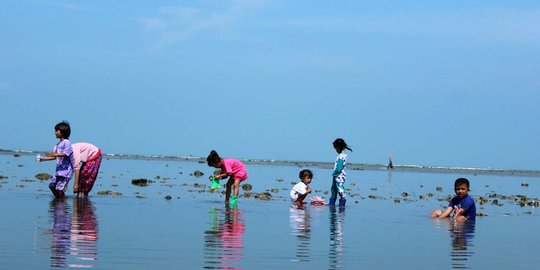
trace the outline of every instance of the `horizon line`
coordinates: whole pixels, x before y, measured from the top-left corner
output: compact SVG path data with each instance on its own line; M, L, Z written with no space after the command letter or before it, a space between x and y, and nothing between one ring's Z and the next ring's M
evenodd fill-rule
M347 166L351 170L360 170L397 172L402 171L412 171L428 173L441 173L445 174L462 173L472 175L506 175L515 176L540 177L540 170L509 169L493 168L488 167L484 168L474 167L443 166L423 165L392 164L392 169L387 164L377 163L348 163ZM332 169L335 162L317 161L278 160L272 159L259 159L239 158L237 159L246 163L246 164L284 166L313 167L317 167L323 169ZM202 163L206 163L205 157L198 157L190 155L181 156L159 155L129 154L102 153L104 157L116 159L145 160L159 160L184 161ZM31 155L46 152L48 151L26 150L20 149L12 150L0 148L0 154L16 154Z

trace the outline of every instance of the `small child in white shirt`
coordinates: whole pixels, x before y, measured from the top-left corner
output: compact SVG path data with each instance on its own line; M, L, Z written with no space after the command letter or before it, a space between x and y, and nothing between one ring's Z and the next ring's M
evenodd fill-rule
M311 182L313 177L313 173L309 170L305 169L306 170L302 170L299 174L299 177L301 181L295 185L293 187L290 193L291 202L292 202L298 206L303 206L301 205L305 204L304 199L306 198L307 194L311 193L312 190L308 186Z

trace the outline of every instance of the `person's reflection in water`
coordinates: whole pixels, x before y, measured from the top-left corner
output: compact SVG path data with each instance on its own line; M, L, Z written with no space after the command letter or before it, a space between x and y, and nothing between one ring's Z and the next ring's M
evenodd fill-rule
M330 220L330 247L329 258L330 262L329 269L336 269L343 268L343 256L344 248L343 237L344 233L343 228L344 224L345 208L341 207L329 206Z
M70 235L71 219L69 215L69 207L65 198L54 198L50 203L49 213L52 219L53 224L51 232L52 238L50 264L50 268L62 268L66 266L67 255L70 244Z
M470 252L470 248L474 246L473 241L475 230L475 220L459 221L455 221L447 219L450 236L452 240L452 250L450 254L453 268L461 269L470 268L467 265L468 258L475 254L471 250Z
M290 225L292 230L291 234L297 237L298 243L296 250L296 260L302 262L309 262L309 256L310 234L311 231L309 207L300 206L292 205L290 209Z
M85 198L74 198L73 203L73 212L71 215L71 210L67 202L67 198L55 199L51 200L49 212L53 223L51 232L52 238L50 264L51 268L62 268L66 267L79 268L90 268L94 266L90 263L96 260L97 254L97 246L96 242L98 238L97 220L95 216L93 207L89 199ZM73 259L77 263L70 263Z
M70 253L78 262L74 264L70 264L71 267L81 267L88 268L93 267L93 262L97 260L98 225L93 205L88 197L73 198L73 217L71 225L71 244Z
M242 212L235 206L231 207L227 206L223 211L217 208L210 209L210 230L205 231L205 269L242 269L236 265L243 257L243 239L245 228ZM223 213L223 219L221 216Z
M452 249L450 253L450 257L452 265L452 268L461 269L469 268L467 264L468 259L475 254L470 248L474 247L473 240L475 232L475 220L459 221L455 221L450 218L444 218L442 219L433 219L435 227L440 230L448 231L451 239L451 245Z

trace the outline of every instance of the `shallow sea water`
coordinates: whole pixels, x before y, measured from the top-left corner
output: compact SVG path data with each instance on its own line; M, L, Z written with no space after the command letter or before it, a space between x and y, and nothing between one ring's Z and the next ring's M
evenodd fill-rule
M0 264L2 269L35 269L82 268L105 269L404 269L441 269L464 268L478 269L537 268L540 262L537 252L540 247L540 212L532 206L521 207L511 200L499 200L502 206L492 205L492 199L484 205L477 204L478 211L488 216L478 217L475 223L456 224L447 220L433 220L426 216L435 208L443 208L448 202L437 200L453 194L453 181L458 177L467 177L471 182L471 195L475 198L495 193L506 195L523 195L533 198L540 194L539 178L526 177L440 174L414 172L362 171L349 170L347 184L349 195L346 208L308 206L303 209L291 208L287 197L292 182L297 182L299 167L287 166L248 165L249 182L253 187L252 192L270 192L273 200L263 201L252 198L240 198L237 207L225 207L223 194L208 192L208 187L198 187L193 184L208 184L207 176L214 171L205 164L193 162L104 159L99 177L89 199L77 199L71 194L64 200L54 200L45 182L41 182L34 177L41 172L54 173L54 162L35 163L33 156L0 155L0 175L8 177L0 180L0 229ZM314 173L312 196L328 197L330 170L311 168ZM131 179L142 177L154 180L148 187L131 185ZM120 191L121 196L97 195L98 191ZM206 175L198 178L191 175L197 169ZM164 199L169 194L173 199Z

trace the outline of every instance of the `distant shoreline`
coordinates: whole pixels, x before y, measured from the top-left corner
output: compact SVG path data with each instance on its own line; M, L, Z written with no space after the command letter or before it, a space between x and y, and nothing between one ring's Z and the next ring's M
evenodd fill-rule
M457 167L439 166L411 165L401 165L393 164L393 169L387 169L387 164L376 164L348 163L347 167L352 170L389 171L389 172L396 171L396 172L403 171L435 173L454 174L458 173L472 175L501 175L531 177L540 177L540 170L526 170L506 169L484 168ZM184 161L202 163L206 163L206 158L202 157L186 156L143 155L135 154L122 154L104 153L103 156L107 158L116 159L139 160ZM278 160L264 159L238 159L247 164L285 166L310 167L316 167L324 169L332 169L335 162L301 161ZM0 149L0 154L7 155L36 155L47 151L25 150L12 150Z

